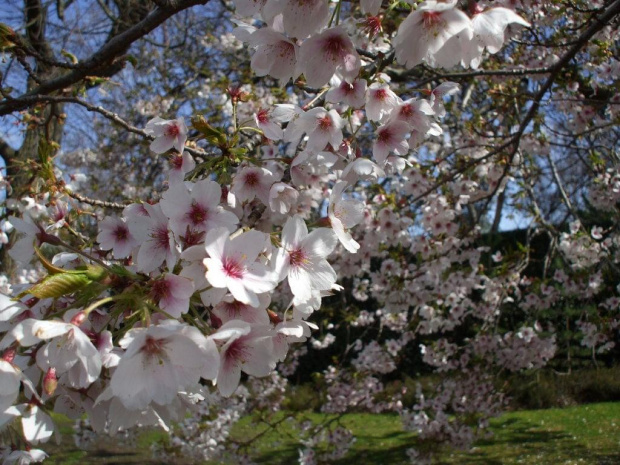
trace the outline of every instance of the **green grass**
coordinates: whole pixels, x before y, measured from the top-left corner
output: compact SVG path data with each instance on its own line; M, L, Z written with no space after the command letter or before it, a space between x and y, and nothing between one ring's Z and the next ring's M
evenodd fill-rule
M620 463L620 403L602 403L567 408L507 413L491 422L494 437L478 441L472 452L444 452L433 462L442 465L471 464L499 465L510 464L582 464L611 465ZM341 423L355 433L357 440L346 458L336 463L345 464L392 464L407 463L406 450L412 446L413 435L402 431L399 418L395 415L349 414L343 417ZM261 437L254 457L258 463L281 464L295 463L300 445L296 440L296 431L279 427L279 433L268 433ZM235 429L234 436L244 438L262 431L260 427L253 426L246 420ZM326 415L310 414L314 422L325 421Z
M491 421L494 436L477 442L471 452L444 452L433 462L442 465L472 464L476 465L545 464L611 465L620 463L620 403L601 403L558 409L511 412ZM414 435L402 431L399 416L357 413L344 415L339 421L344 426L352 430L357 438L351 452L337 464L406 464L406 450L413 445ZM71 422L59 420L64 437L61 445L46 444L42 447L52 455L46 463L59 464L121 463L126 464L163 464L151 458L149 446L152 441L162 438L162 434L151 429L139 437L135 448L121 447L110 440L104 440L92 451L78 451L71 440ZM299 434L292 424L284 420L284 414L276 414L271 422L282 420L275 431L269 431L268 425L251 423L250 418L243 419L233 430L233 437L239 440L260 435L253 448L252 455L256 462L276 465L297 463L299 444ZM304 414L315 423L327 421L335 418L320 414Z

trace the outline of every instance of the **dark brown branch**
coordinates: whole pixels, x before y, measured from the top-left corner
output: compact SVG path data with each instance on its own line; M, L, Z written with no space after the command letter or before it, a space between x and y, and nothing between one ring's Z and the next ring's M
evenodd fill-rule
M130 204L124 204L113 202L103 201L89 198L71 190L65 189L65 193L69 196L79 201L93 206L109 208L122 210Z
M157 8L141 21L123 32L113 37L88 59L81 62L81 69L75 69L56 78L45 81L37 87L19 97L3 100L0 104L0 116L28 108L32 103L32 96L46 95L69 87L79 82L88 76L101 75L101 71L118 60L127 50L132 43L149 33L173 15L181 11L196 5L207 3L210 0L168 0L166 8Z

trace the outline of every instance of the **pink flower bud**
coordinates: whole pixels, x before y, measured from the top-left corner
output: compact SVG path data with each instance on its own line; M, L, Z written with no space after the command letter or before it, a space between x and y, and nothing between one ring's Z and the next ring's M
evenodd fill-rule
M50 396L54 393L57 387L58 381L56 374L56 368L50 367L47 371L44 378L43 383L43 387L46 394Z

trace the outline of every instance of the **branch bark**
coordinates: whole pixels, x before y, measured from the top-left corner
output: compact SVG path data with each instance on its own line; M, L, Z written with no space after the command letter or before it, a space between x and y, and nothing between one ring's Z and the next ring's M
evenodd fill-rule
M119 65L119 59L128 49L130 45L150 32L176 13L199 4L205 4L210 0L180 0L165 2L166 8L158 7L140 22L132 26L123 32L111 38L96 52L89 58L83 61L78 69L74 69L60 76L44 81L39 85L20 96L15 98L6 98L0 102L0 116L25 109L32 105L32 100L24 97L32 97L36 95L47 95L73 86L88 76L106 76L110 75L106 68L111 65Z

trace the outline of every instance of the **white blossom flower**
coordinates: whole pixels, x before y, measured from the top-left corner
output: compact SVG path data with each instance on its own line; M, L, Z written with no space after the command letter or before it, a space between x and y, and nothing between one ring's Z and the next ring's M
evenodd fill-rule
M261 263L257 259L260 252L264 249L267 235L258 231L251 230L238 235L230 240L230 234L226 228L219 228L210 231L205 240L205 247L210 257L204 259L203 263L207 270L206 277L210 284L217 288L227 288L235 299L243 303L256 307L260 304L258 294L273 290L277 284L274 275Z
M163 153L173 148L179 153L183 153L184 146L187 139L187 128L182 117L175 120L164 120L158 116L148 122L143 132L155 138L150 145L150 149L156 153Z
M350 38L342 26L337 26L309 38L301 45L299 55L299 65L309 86L318 87L327 84L334 74L338 71L345 79L352 80L358 75L361 65L361 60Z
M264 27L257 30L248 38L249 46L256 49L251 59L251 67L257 76L262 76L269 75L279 80L282 85L286 84L291 78L294 80L302 73L298 69L298 60L299 46L282 34L268 27Z
M366 113L369 120L374 121L380 121L388 117L394 109L398 107L399 100L395 93L390 89L388 83L373 83L368 89L366 95Z
M142 410L148 407L152 402L164 406L173 402L179 391L197 385L200 378L214 379L219 369L219 356L214 342L206 337L196 328L171 320L167 320L163 323L145 328L130 329L118 344L126 350L112 376L110 384L113 395L118 398L128 410Z
M341 244L351 253L356 253L360 246L352 237L348 230L362 221L364 217L364 206L363 202L352 199L343 199L343 193L348 184L344 181L339 181L334 186L330 195L329 201L328 214L332 228Z
M423 3L404 20L399 27L397 34L392 43L395 50L397 61L409 69L424 61L431 66L435 66L435 56L450 38L464 29L471 26L471 21L467 15L461 11L454 8L457 2L456 0L442 2L429 0Z
M332 252L338 242L333 230L326 228L317 228L309 234L305 222L298 214L287 220L282 231L282 248L277 250L275 258L275 269L281 280L288 276L288 282L293 295L303 300L311 297L312 290L330 290L337 278L336 274L325 258Z
M118 259L123 258L127 258L131 254L132 250L138 243L132 234L125 220L121 218L109 217L105 217L99 224L100 231L97 237L101 250L112 250L114 257Z

